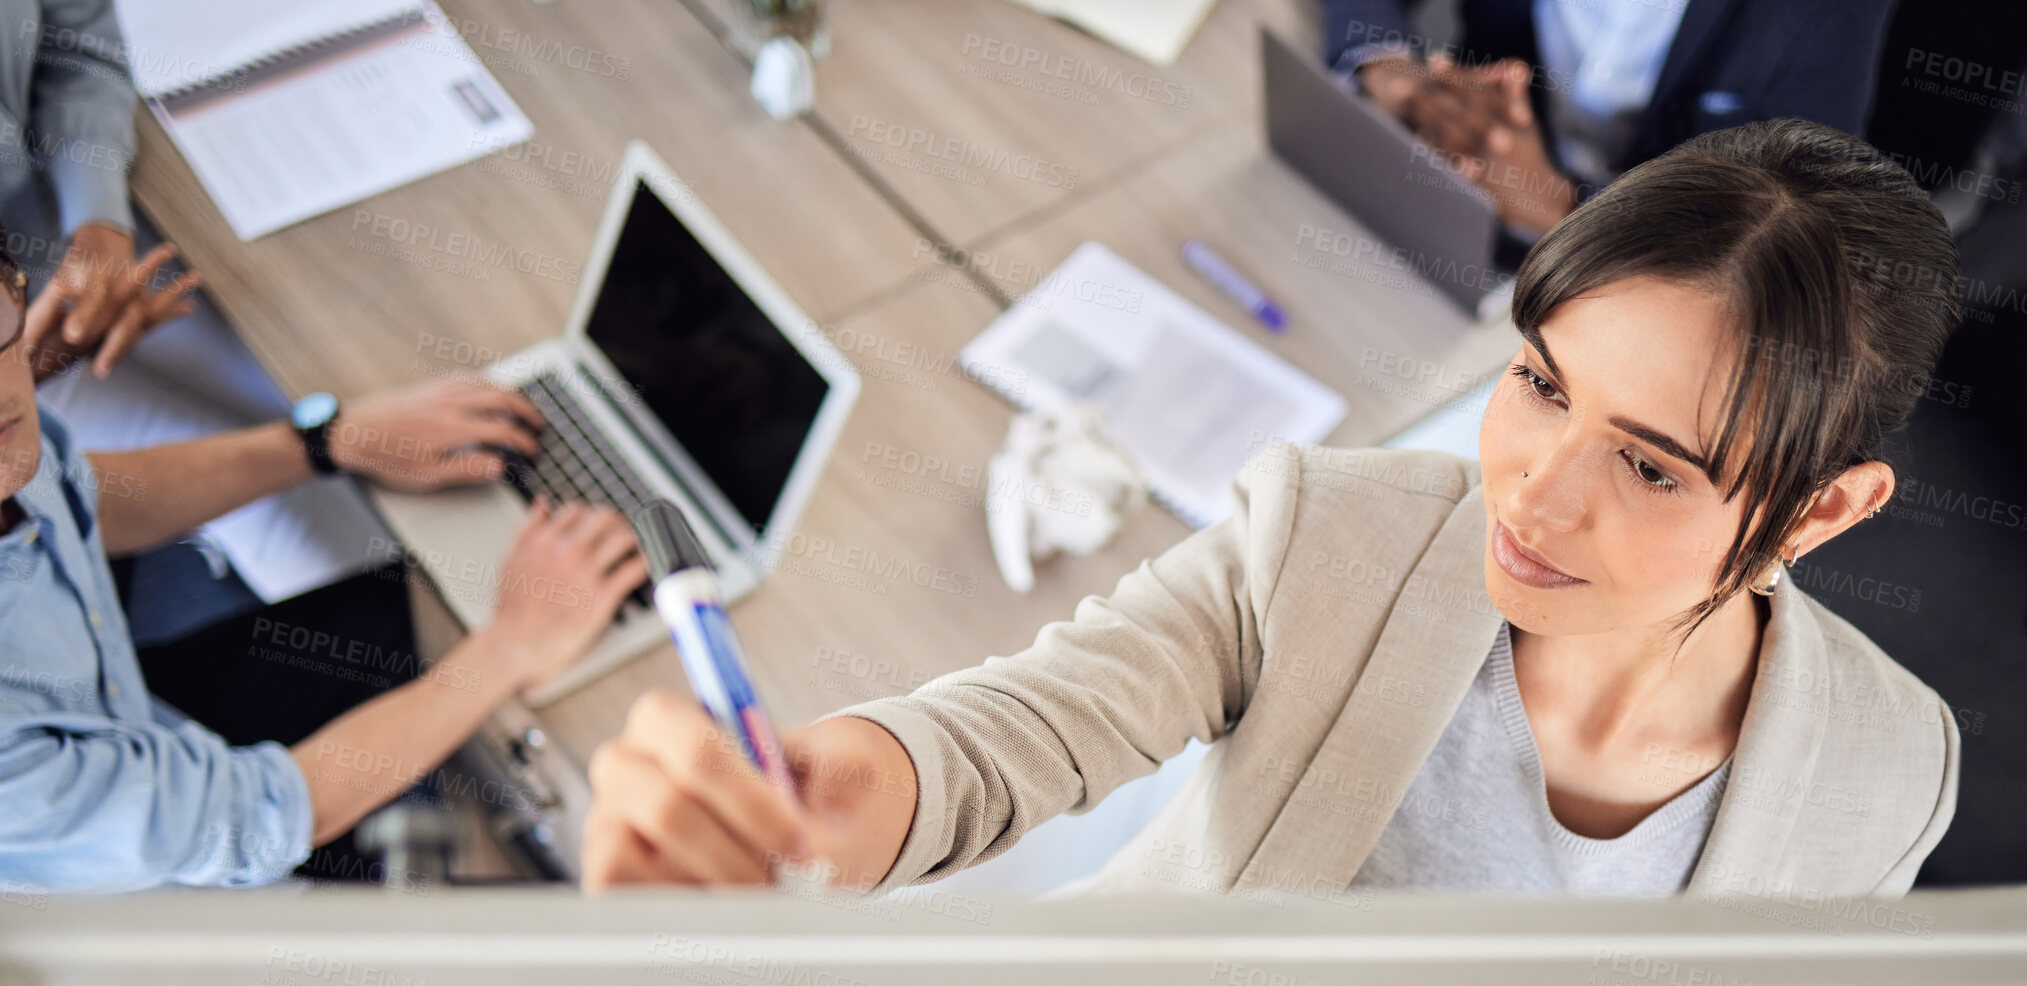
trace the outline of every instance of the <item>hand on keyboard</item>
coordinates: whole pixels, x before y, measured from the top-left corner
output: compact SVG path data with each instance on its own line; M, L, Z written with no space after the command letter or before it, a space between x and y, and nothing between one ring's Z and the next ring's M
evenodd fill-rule
M527 521L502 567L494 636L507 643L506 670L522 689L538 684L580 659L605 631L623 601L647 579L648 572L627 519L614 510L575 503L554 506L545 498L535 499Z
M505 471L504 451L534 456L542 447L537 436L548 429L543 413L521 394L487 384L467 381L441 381L365 397L344 406L329 428L330 454L340 467L399 490L426 491L501 478Z
M528 502L545 496L559 502L581 502L611 508L627 515L653 495L580 402L578 394L593 385L581 377L563 378L545 373L526 384L521 391L549 424L540 436L538 448L523 455L518 449L505 457L504 476ZM645 585L634 592L625 609L630 613L653 605Z

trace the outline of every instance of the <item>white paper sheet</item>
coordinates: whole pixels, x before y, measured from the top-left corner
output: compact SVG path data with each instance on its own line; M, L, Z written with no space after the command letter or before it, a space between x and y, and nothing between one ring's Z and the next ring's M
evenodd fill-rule
M1342 420L1347 408L1342 397L1206 313L1101 244L1089 241L962 350L959 358L970 373L1025 407L1072 400L1095 404L1106 412L1108 432L1138 458L1156 497L1192 525L1207 527L1230 512L1228 487L1249 458L1277 439L1306 443L1321 440Z
M1216 0L1012 0L1021 5L1072 24L1152 64L1164 66L1173 64L1215 5Z

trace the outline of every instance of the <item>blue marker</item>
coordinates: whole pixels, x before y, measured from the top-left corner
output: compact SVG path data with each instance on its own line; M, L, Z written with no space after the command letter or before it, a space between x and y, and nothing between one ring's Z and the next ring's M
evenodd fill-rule
M1269 329L1277 333L1286 330L1286 317L1282 310L1267 298L1263 292L1234 269L1206 245L1194 239L1188 239L1183 242L1182 256L1186 263L1206 280L1250 312Z
M655 582L653 593L655 607L674 639L693 691L719 722L740 736L746 753L764 777L792 793L797 789L779 741L746 672L743 654L723 607L722 595L712 564L680 509L665 500L650 500L636 509L631 519Z

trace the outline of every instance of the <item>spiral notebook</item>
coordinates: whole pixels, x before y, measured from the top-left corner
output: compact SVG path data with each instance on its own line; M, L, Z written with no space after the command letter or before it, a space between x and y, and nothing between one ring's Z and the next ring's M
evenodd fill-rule
M1137 458L1155 498L1196 528L1210 526L1231 512L1230 485L1250 458L1276 440L1304 444L1322 441L1344 417L1347 406L1342 396L1224 324L1098 242L1085 243L961 350L959 361L969 374L1025 409L1071 401L1094 404L1105 413L1107 433Z
M531 137L533 128L434 2L416 0L122 0L118 8L136 87L239 238L246 241L394 188Z

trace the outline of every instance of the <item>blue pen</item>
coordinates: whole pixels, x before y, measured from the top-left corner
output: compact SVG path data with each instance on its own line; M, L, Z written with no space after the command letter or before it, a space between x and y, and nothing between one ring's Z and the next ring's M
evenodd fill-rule
M631 519L655 582L653 593L655 606L675 642L694 693L720 722L740 736L747 755L766 779L793 793L796 787L778 739L747 674L743 654L723 607L723 599L713 566L680 509L665 500L652 500L637 508Z
M1257 319L1274 332L1282 332L1286 326L1286 317L1282 310L1267 298L1265 293L1241 275L1205 244L1195 239L1186 239L1182 247L1182 257L1189 266L1236 302L1250 311Z

